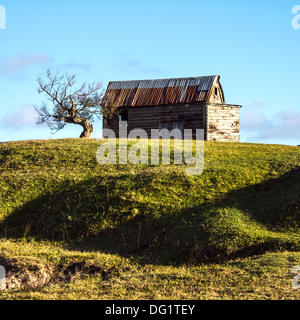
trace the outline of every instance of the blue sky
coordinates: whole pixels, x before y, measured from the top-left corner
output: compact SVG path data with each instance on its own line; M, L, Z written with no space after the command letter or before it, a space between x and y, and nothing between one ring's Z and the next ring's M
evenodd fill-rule
M275 143L296 145L300 144L300 30L292 29L292 8L298 3L288 0L242 1L226 0L206 1L198 0L122 1L118 0L104 1L99 0L71 1L67 0L37 1L0 0L0 4L6 8L6 29L0 31L0 141L78 137L82 128L70 125L53 136L47 126L36 126L33 104L39 105L44 98L37 91L36 77L43 76L48 68L65 73L76 74L78 82L102 81L104 89L109 81L201 76L220 74L227 103L244 105L241 111L241 142ZM96 121L94 137L98 136L102 122Z

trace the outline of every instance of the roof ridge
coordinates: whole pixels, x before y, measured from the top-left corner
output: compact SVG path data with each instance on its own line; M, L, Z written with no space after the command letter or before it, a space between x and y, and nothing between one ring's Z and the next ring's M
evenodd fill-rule
M134 80L123 80L111 81L108 83L112 83L129 82L147 82L156 81L177 80L181 80L198 79L205 78L220 77L220 75L206 75L208 76L204 76L188 77L170 78L152 79Z

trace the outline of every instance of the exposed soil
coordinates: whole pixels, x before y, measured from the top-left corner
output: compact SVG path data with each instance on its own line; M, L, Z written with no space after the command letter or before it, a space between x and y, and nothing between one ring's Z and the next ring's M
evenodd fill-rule
M26 288L27 289L41 287L55 283L70 282L80 277L95 275L100 276L104 281L109 279L113 274L113 269L109 269L95 264L91 261L79 261L71 262L66 265L61 265L57 268L53 264L30 257L25 259L15 258L5 258L0 256L0 265L5 268L6 275L5 282L6 290Z

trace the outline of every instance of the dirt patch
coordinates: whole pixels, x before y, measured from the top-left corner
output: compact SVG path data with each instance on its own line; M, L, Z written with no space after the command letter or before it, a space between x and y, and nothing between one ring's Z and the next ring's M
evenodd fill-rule
M28 258L25 260L18 258L6 258L0 257L0 263L5 269L6 273L6 277L5 281L6 285L6 289L27 288L31 288L43 286L47 284L51 279L55 271L54 267L46 263L42 263L38 260L33 258Z
M0 265L4 267L6 272L5 286L7 290L23 288L27 289L41 287L52 284L71 282L78 278L86 276L100 276L103 281L110 279L114 273L114 268L109 269L96 264L91 261L74 261L67 264L56 267L53 264L33 258L26 257L26 259L16 258L8 258L0 257Z
M109 280L112 276L114 272L114 268L105 268L102 266L96 265L91 261L88 260L84 261L71 262L66 267L61 266L61 270L59 278L61 278L61 281L71 281L78 277L94 275L101 276L102 280Z

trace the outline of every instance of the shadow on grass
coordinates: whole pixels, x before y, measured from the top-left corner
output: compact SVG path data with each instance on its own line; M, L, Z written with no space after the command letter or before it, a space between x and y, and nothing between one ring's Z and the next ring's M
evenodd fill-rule
M111 176L105 180L95 178L77 183L61 183L59 190L53 191L27 203L7 217L0 225L0 236L10 238L20 238L29 237L39 240L63 240L70 249L83 250L99 250L106 253L116 254L126 257L133 257L141 262L164 264L187 262L209 262L261 254L268 251L295 249L300 240L279 240L275 237L265 238L255 235L243 238L239 226L232 225L233 231L225 233L217 212L226 208L239 210L265 230L269 230L274 234L293 230L299 232L300 220L300 170L296 170L279 178L228 193L225 197L210 204L183 209L169 208L163 203L159 205L135 201L132 196L135 190L147 189L153 178L151 175L138 174L133 177L129 174L115 177ZM241 240L229 250L226 246L232 238ZM217 222L214 226L214 218Z

